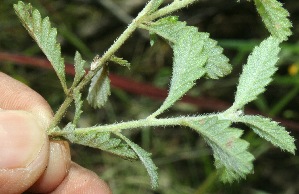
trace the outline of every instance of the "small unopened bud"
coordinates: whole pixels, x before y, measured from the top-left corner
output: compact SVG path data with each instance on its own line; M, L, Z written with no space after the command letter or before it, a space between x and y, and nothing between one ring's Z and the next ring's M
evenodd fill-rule
M98 62L100 58L99 55L96 55L95 58L94 58L92 63L91 64L90 69L91 71L96 69L97 65L98 67Z

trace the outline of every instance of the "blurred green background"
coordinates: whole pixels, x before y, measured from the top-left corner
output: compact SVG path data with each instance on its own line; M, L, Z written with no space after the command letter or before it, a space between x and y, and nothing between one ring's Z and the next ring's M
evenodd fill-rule
M130 162L102 152L97 150L80 146L72 146L72 158L79 164L94 171L102 178L108 182L115 194L131 193L152 194L232 194L236 193L253 194L279 193L284 194L294 194L299 193L299 158L283 152L260 139L249 130L243 126L244 130L244 138L251 143L250 149L256 158L254 174L248 176L246 180L230 184L222 184L217 178L211 153L201 138L194 132L188 129L178 128L166 128L144 129L124 133L145 149L153 153L152 158L159 168L160 186L156 191L151 190L146 172L140 162ZM236 85L241 69L253 47L269 35L256 11L252 2L241 0L240 4L233 0L202 0L197 3L177 13L181 20L186 20L189 25L197 26L199 30L209 32L212 38L219 41L234 68L233 73L221 80L200 80L197 85L189 92L190 96L212 99L210 107L215 107L214 111L218 111L212 100L225 104L233 102ZM64 57L66 62L72 63L74 54L76 50L80 51L86 60L91 61L96 54L101 55L123 31L130 21L144 6L147 0L77 0L67 1L31 0L32 4L39 9L43 16L49 16L53 24L58 30L58 39L61 44ZM282 125L293 126L287 128L295 138L299 139L299 71L299 1L291 0L284 0L284 6L291 14L294 34L289 41L283 44L279 64L279 69L267 91L254 102L248 105L251 110L282 120ZM150 47L148 35L145 31L140 30L135 33L116 54L131 62L131 70L112 64L109 72L143 83L151 84L156 87L167 88L171 74L172 52L169 46L162 40L158 40L154 46ZM94 110L86 104L79 126L87 126L144 118L159 107L162 101L127 91L121 88L113 87L110 100L102 110ZM12 0L1 0L0 5L0 53L5 52L37 57L44 57L40 50L22 26L14 13L12 6L16 1ZM25 66L0 59L0 70L25 83L38 92L47 100L55 111L63 101L64 97L58 81L53 71L36 67ZM185 114L201 114L212 111L186 103L178 103L163 116L171 116ZM69 110L63 122L66 123L72 119L73 112ZM72 82L72 76L67 76L68 81Z

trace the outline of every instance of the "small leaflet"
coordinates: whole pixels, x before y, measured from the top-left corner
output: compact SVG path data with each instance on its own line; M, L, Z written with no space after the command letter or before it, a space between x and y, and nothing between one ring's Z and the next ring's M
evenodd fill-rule
M276 64L278 60L278 54L280 50L278 40L272 37L270 37L265 40L257 47L255 47L253 51L248 58L247 64L243 66L243 71L239 79L239 83L237 87L237 91L235 97L235 101L230 109L236 110L241 109L248 103L256 99L258 95L265 91L265 87L272 81L272 77L274 73L275 73L277 69Z
M151 115L153 117L159 115L171 106L195 85L195 81L205 75L208 77L215 79L227 75L231 70L231 66L228 62L228 59L222 53L223 49L217 46L217 42L209 38L209 34L198 32L197 28L190 26L186 26L186 23L178 21L178 17L174 16L168 16L170 17L163 18L155 22L143 27L148 30L151 34L155 34L161 36L169 42L173 49L174 54L173 65L173 70L168 97L165 100L161 107L156 112Z
M88 93L87 100L92 107L97 108L101 108L107 101L110 94L110 81L108 75L108 70L107 66L103 66L92 79L91 82Z
M221 180L224 182L232 182L241 178L245 178L245 176L253 171L253 164L252 162L254 158L252 154L248 150L249 143L239 137L243 134L242 130L230 127L231 122L227 120L220 120L216 117L212 117L199 121L190 121L186 122L186 125L193 129L201 135L212 149L215 160L215 165L221 174Z
M159 7L164 1L165 0L152 0L151 4L152 3L150 10L150 14L151 13L157 10Z
M82 113L82 107L83 103L82 98L82 94L76 90L75 89L74 95L75 111L73 122L74 125L77 125L78 122Z
M292 23L290 21L288 17L290 16L289 12L285 9L283 8L282 3L276 0L254 0L257 10L261 17L266 27L269 31L273 37L274 37L281 41L279 42L286 41L288 38L292 33L290 29L292 27Z
M52 28L48 17L42 19L40 14L38 10L34 9L30 4L26 4L20 1L19 0L18 4L14 4L14 8L17 15L21 21L23 25L38 45L52 65L60 81L62 86L65 93L67 93L67 88L65 76L65 69L64 60L61 56L61 49L60 44L56 41L57 32L56 28Z
M150 177L151 181L151 185L154 189L158 187L158 176L157 169L158 169L150 157L151 155L151 154L147 152L138 145L134 143L130 140L121 134L119 133L115 135L117 135L125 141L138 156L141 161L145 167Z
M296 147L294 143L294 138L286 131L284 127L278 125L278 123L274 121L271 121L270 119L259 116L243 116L238 119L238 121L244 123L250 127L257 134L262 138L263 138L273 144L273 145L278 147L295 155L295 151Z
M124 66L128 68L130 68L130 66L131 64L126 60L122 58L118 57L117 57L113 55L110 59L110 61L111 61L118 64L122 66Z
M85 73L84 66L86 65L86 61L82 59L82 58L79 52L77 51L75 54L74 62L75 70L75 74L74 81L73 85L77 85L77 83L79 83L81 79L82 79L86 72Z
M94 130L91 131L76 129L74 124L73 123L69 123L62 131L66 132L63 136L67 139L72 143L74 143L99 149L121 157L125 159L132 160L136 160L137 156L133 150L128 146L128 144L122 142L121 139L112 137L110 132L98 132Z

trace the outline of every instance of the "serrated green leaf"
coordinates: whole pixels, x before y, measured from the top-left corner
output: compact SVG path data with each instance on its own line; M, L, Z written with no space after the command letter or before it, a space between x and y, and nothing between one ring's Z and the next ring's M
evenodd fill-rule
M82 107L83 103L82 99L82 95L79 91L75 90L74 95L75 111L73 122L74 125L77 125L78 122L82 113Z
M276 37L278 40L283 41L287 40L288 38L292 33L290 29L293 26L288 18L290 16L288 11L282 7L282 3L276 0L254 0L257 9L265 25L273 37Z
M191 34L195 37L189 37L189 39L198 38L198 42L203 41L203 48L201 51L199 48L198 52L203 52L200 55L207 56L207 60L205 64L207 77L214 79L218 79L219 77L223 77L231 72L232 68L227 57L222 53L223 49L217 45L217 41L210 39L208 33L198 32L197 28L190 26L186 26L186 23L178 21L178 16L168 16L170 17L163 18L152 24L147 29L151 32L149 33L154 33L159 35L169 41L173 47L180 42L183 43L183 42L179 40L182 37L180 36L187 37L185 33L189 31L193 31L195 33ZM194 48L199 45L194 44L193 47ZM191 59L194 56L190 56Z
M158 169L150 157L151 155L151 154L147 152L138 145L134 143L130 140L121 134L118 133L117 135L125 141L135 152L138 156L141 161L145 167L149 175L151 180L151 184L152 188L157 188L158 186L158 176L157 169Z
M150 9L149 13L151 13L157 10L159 7L164 1L165 0L152 0L151 3L152 4Z
M77 51L76 51L74 59L75 73L75 75L73 85L77 85L83 77L85 74L86 73L84 67L86 65L86 61L82 59L82 58L79 52Z
M222 54L223 50L220 46L217 46L217 42L215 40L208 38L205 43L204 48L204 54L208 55L208 59L205 65L206 72L206 76L209 78L213 79L217 79L221 77L223 77L231 73L232 69L232 67L229 63L229 62L228 58L224 55Z
M252 162L254 158L252 154L247 151L249 143L244 140L240 139L240 137L243 133L242 130L230 127L231 122L226 120L218 120L217 117L212 117L204 120L198 121L186 122L187 126L197 131L204 138L207 143L213 150L213 155L215 159L215 166L222 173L221 179L225 182L232 182L241 178L245 178L245 176L253 171L253 166Z
M113 55L110 59L110 61L111 61L120 65L125 66L125 67L130 68L130 66L131 64L126 60L122 58L117 57Z
M59 44L56 39L57 34L57 30L55 28L51 28L51 25L48 17L42 19L40 14L38 10L34 9L30 4L25 4L19 0L18 4L14 4L14 8L17 15L21 21L23 25L27 30L31 36L36 42L48 59L52 65L61 83L65 93L67 93L67 87L65 77L65 69L64 60L61 56L61 49Z
M112 138L110 139L109 140L109 141L102 143L100 146L102 150L110 150L118 146L121 142L121 141L120 139Z
M239 118L238 121L244 123L254 130L253 131L261 137L272 143L274 145L295 155L295 151L296 147L294 143L294 138L286 131L284 127L278 125L278 123L274 121L271 121L270 119L259 116L248 116L246 115Z
M80 130L76 130L74 124L70 123L63 129L66 133L62 136L67 139L72 143L74 143L99 149L106 151L115 155L117 155L126 159L135 160L137 159L137 155L136 155L134 150L129 147L128 144L123 143L120 139L116 138L112 138L110 132L84 131Z
M169 41L173 49L174 53L173 72L168 96L162 105L152 116L157 116L172 105L175 102L179 99L190 89L194 86L196 80L205 75L211 78L217 78L226 75L231 72L231 67L228 63L228 59L222 54L222 48L217 46L217 42L209 38L209 34L198 32L197 28L190 26L186 26L186 23L178 21L178 18L174 16L170 16L159 20L147 26L143 27L151 32L149 33L154 33Z
M280 50L278 40L272 37L270 37L263 41L259 46L254 49L252 53L248 58L247 64L243 66L243 71L239 79L239 83L237 87L237 91L235 97L235 101L231 109L237 110L238 109L243 109L244 105L256 99L258 95L265 91L265 87L272 81L272 76L277 70L276 64L278 60L278 54Z
M110 81L108 75L108 70L106 66L103 66L92 79L89 89L87 99L90 105L94 107L94 108L98 107L99 108L103 106L107 101L108 97L110 94Z

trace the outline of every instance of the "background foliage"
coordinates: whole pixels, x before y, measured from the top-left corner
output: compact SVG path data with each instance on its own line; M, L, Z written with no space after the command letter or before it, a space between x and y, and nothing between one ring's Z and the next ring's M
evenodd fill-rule
M257 159L255 163L255 174L240 182L229 185L225 185L219 182L214 171L213 160L210 151L195 132L173 128L165 129L157 129L149 131L145 129L141 132L131 132L130 137L144 148L152 152L154 161L159 168L160 180L160 186L156 193L299 193L298 167L299 158L283 152L271 146L249 131L245 131L245 139L251 143L250 150ZM233 95L238 77L241 71L241 65L245 63L247 56L257 42L265 38L268 34L254 8L252 3L245 1L210 0L201 2L179 13L181 20L187 20L187 24L196 26L202 31L210 32L212 38L218 40L231 60L234 69L231 75L219 81L203 80L188 94L219 100L224 104L233 102ZM144 4L145 0L124 0L50 1L30 1L42 14L51 16L51 20L58 29L59 39L64 54L66 62L72 62L75 50L79 50L85 59L91 61L94 55L102 53L124 29L130 20L130 16L135 16ZM299 122L298 106L299 102L299 75L297 71L299 67L299 14L299 1L285 0L285 8L290 11L294 34L287 43L283 44L278 73L267 92L259 97L259 99L249 105L252 109L258 112L290 121ZM172 52L165 42L159 39L153 47L149 46L147 34L140 30L122 47L118 54L132 62L131 71L111 65L110 72L142 82L153 84L158 87L167 88L171 71ZM150 188L146 172L140 163L125 161L105 153L88 148L75 146L72 153L73 159L82 165L95 171L110 184L115 193L154 193ZM89 126L98 123L112 123L116 121L142 118L152 112L159 106L160 102L150 98L130 93L118 88L112 88L112 94L103 110L94 110L88 106L84 106L85 113L79 122L79 126ZM20 53L30 56L43 56L39 49L22 27L13 11L12 6L16 1L2 0L0 8L0 52ZM65 97L54 72L36 67L25 67L8 62L0 61L0 70L24 82L43 95L55 110ZM166 114L172 115L176 114L206 112L203 108L184 103L179 103ZM297 124L297 131L294 127L288 129L297 140L299 137ZM65 119L65 124L72 116L73 112L69 112ZM71 81L72 77L66 77L67 81ZM123 7L120 12L117 6ZM214 111L218 111L215 103Z

